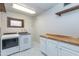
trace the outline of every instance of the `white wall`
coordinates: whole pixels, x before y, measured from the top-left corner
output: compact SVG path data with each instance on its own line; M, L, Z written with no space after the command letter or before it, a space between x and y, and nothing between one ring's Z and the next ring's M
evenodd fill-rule
M31 22L32 26L31 25L32 29L32 36L33 42L38 42L39 43L38 39L39 39L37 34L38 34L36 27L36 19L37 21L36 17L32 17L32 24Z
M31 22L32 18L28 16L16 13L10 12L6 12L5 14L3 11L1 15L2 17L0 24L1 22L1 31L2 33L9 32L20 32L24 31L31 32ZM8 28L7 25L7 17L11 17L19 19L23 19L24 21L24 28Z
M37 36L38 35L39 38L39 34L40 35L44 33L54 33L59 34L72 36L77 37L79 37L79 9L77 10L66 13L61 16L57 16L55 13L64 9L69 8L76 5L77 4L71 4L64 7L62 3L60 4L59 4L53 7L46 12L37 17L36 24L36 28L38 32Z
M0 14L1 16L2 14L3 18L0 22L0 24L2 31L1 30L2 33L7 32L16 32L25 31L32 32L32 37L34 40L35 41L38 39L39 42L39 35L43 34L44 33L52 33L61 34L74 36L79 37L79 25L78 27L79 23L79 10L77 10L70 12L67 13L62 15L63 16L57 16L55 13L62 10L73 6L77 4L71 4L64 7L63 4L59 4L55 6L50 9L46 12L38 16L36 20L36 18L32 18L28 16L16 13L8 12L5 14L4 13ZM20 28L7 28L7 21L6 23L7 19L6 16L7 18L7 16L15 18L24 19L25 27L23 28L18 29Z
M0 15L0 26L1 30L0 37L3 33L10 32L21 32L26 31L32 34L32 38L33 42L36 41L37 41L36 35L35 32L36 34L35 26L35 22L36 18L35 17L31 17L26 15L16 13L10 12L5 12L7 13L1 12ZM7 25L7 17L10 17L19 19L23 19L24 21L24 28L8 28Z

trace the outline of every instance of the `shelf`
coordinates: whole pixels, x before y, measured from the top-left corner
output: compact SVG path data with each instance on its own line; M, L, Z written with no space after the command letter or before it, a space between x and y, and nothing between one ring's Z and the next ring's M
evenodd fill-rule
M56 13L56 15L62 16L60 15L62 14L75 10L79 9L79 5L72 7L61 11Z

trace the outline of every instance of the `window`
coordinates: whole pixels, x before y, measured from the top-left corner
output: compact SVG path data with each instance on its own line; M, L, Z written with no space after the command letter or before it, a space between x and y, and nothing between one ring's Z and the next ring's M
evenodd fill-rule
M21 19L17 19L9 17L7 17L7 27L11 27L20 28L24 27L24 21Z

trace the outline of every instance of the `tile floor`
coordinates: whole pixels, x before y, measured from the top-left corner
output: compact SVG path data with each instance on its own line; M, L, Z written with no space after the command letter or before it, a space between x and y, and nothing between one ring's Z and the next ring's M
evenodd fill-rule
M11 55L12 56L44 56L40 51L40 45L38 43L34 43L32 48L25 51L21 52Z

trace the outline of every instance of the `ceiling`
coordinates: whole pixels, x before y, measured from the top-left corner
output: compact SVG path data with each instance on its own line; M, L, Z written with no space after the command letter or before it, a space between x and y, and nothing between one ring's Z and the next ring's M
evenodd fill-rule
M34 15L29 14L18 10L13 8L12 7L12 3L5 3L6 11L16 12L19 13L31 16L36 16L46 11L52 7L56 5L56 3L17 3L23 6L33 10L36 11L36 14Z

